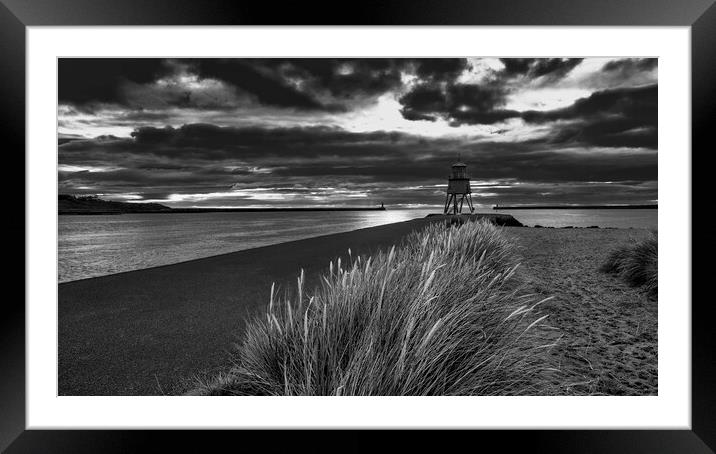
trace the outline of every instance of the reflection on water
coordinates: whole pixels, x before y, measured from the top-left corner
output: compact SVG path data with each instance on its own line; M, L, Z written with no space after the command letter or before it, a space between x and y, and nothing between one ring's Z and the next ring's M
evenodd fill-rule
M83 216L60 216L58 238L58 277L61 282L168 264L283 242L403 221L425 216L431 210L387 210L383 211L307 212L184 213L176 214L138 214Z
M283 242L397 222L423 217L437 209L338 212L264 212L220 213L143 214L84 216L60 216L58 236L58 277L61 282L168 264ZM657 212L652 210L517 210L509 213L526 225L561 226L582 226L656 228Z

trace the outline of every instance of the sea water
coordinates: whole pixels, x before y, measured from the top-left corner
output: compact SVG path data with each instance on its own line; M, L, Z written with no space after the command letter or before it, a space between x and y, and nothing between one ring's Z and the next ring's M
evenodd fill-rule
M58 282L64 282L179 262L295 240L420 218L441 209L404 209L380 211L263 212L91 215L59 215L58 228ZM588 227L592 226L624 228L657 228L657 210L650 209L634 210L620 209L606 210L543 210L485 211L511 214L525 225Z

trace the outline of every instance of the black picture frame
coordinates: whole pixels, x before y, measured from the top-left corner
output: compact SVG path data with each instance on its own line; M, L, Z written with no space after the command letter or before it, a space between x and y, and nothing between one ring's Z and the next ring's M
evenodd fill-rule
M15 169L25 168L25 33L28 26L114 25L445 25L690 26L692 52L692 208L710 195L704 179L697 176L706 169L704 156L715 150L711 121L716 118L716 7L713 0L539 0L466 0L454 1L438 0L364 1L356 3L287 2L281 5L272 2L217 0L60 0L54 1L0 0L0 129L6 158ZM163 431L83 430L61 431L25 430L25 300L6 291L0 319L0 447L9 453L40 452L135 452L160 446L169 450L171 445L206 451L220 443L241 441L243 448L259 443L255 449L274 451L283 443L315 450L359 452L389 446L372 440L363 432L333 431L316 444L316 433L292 433L286 436L226 431ZM496 446L501 450L560 452L714 452L716 448L716 368L713 305L710 297L697 298L694 290L702 287L711 266L699 267L692 257L692 282L700 284L692 287L692 430L523 430L506 433L502 431L462 431L457 434L412 431L399 439L401 452L412 448L449 450L461 442L474 449ZM20 206L19 197L7 192L11 199L8 238L25 237L24 204ZM699 245L699 256L704 256L715 242L706 235L708 227L692 221L692 242ZM688 304L688 301L666 301L662 304ZM15 274L25 267L13 266ZM693 166L696 156L701 166Z

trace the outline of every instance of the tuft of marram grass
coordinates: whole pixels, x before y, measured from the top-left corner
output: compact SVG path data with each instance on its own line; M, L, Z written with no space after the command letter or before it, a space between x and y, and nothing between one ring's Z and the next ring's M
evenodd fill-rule
M618 275L628 284L635 287L642 287L650 298L654 299L658 299L658 236L656 232L651 232L650 237L634 244L619 247L612 252L600 269L601 271Z
M518 296L512 277L518 264L511 245L494 225L478 222L470 222L456 227L434 224L409 236L399 247L367 257L357 257L350 263L332 262L319 287L309 296L302 271L294 294L279 299L272 288L267 312L247 324L243 342L238 348L230 372L199 384L191 393L197 395L517 395L558 393L560 371L547 364L545 351L555 344L539 330L547 315L539 314L535 296Z

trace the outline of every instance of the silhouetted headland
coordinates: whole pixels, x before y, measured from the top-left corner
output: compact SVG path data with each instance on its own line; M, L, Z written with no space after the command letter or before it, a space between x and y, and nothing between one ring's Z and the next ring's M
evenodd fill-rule
M58 214L111 214L134 213L147 213L170 212L172 208L156 203L135 203L111 201L101 199L96 196L76 196L64 194L58 195Z
M303 207L259 208L173 208L157 203L121 202L104 200L94 196L77 196L60 194L58 198L58 215L98 215L152 213L161 214L192 213L231 212L280 212L303 211L385 211L384 205L376 207Z

